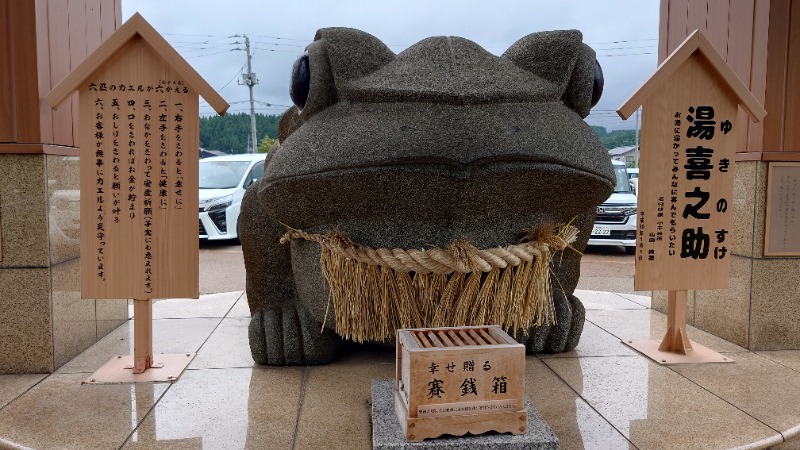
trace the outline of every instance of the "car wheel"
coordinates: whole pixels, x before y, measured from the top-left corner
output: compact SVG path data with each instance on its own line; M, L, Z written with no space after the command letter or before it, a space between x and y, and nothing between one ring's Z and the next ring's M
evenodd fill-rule
M635 255L636 251L636 247L624 247L625 249L626 254L631 255Z

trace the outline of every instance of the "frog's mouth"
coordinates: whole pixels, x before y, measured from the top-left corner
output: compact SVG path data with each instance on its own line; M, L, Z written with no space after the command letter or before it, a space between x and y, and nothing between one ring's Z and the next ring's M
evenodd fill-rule
M295 131L268 160L258 188L260 201L279 221L301 229L325 231L340 226L361 242L373 246L442 245L468 234L478 246L503 245L516 240L520 229L545 223L566 223L577 215L593 211L612 193L615 179L608 154L589 126L578 115L560 103L507 103L472 105L415 103L345 104L341 102L318 113Z
M258 187L262 203L283 223L307 230L326 231L333 228L345 229L367 244L381 246L413 244L421 247L432 243L444 244L465 235L473 235L477 245L490 246L514 242L522 228L548 223L566 223L577 215L594 212L595 206L606 199L613 187L607 180L595 174L549 162L517 161L483 161L476 165L416 163L341 168L315 173L277 179L263 179ZM381 230L380 238L370 231Z

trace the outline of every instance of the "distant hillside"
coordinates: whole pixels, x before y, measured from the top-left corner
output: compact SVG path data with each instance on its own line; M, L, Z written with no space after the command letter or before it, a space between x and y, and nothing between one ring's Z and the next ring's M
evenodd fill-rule
M610 149L623 146L635 145L635 130L615 130L608 132L605 127L599 126L592 126L592 128L598 136L606 149Z
M223 116L208 116L200 118L200 147L209 150L218 150L228 153L246 153L248 148L248 140L251 135L251 119L249 113L239 113L237 114L227 114ZM280 115L267 115L256 113L256 119L257 139L259 143L267 135L273 139L277 139L277 128Z
M246 113L239 113L222 116L208 116L200 118L200 147L210 150L219 150L228 153L247 153L247 146L250 135L250 116ZM598 136L606 149L635 144L635 130L614 130L610 132L601 126L591 126ZM265 135L273 139L277 139L277 127L281 115L268 115L257 113L257 135L259 144Z

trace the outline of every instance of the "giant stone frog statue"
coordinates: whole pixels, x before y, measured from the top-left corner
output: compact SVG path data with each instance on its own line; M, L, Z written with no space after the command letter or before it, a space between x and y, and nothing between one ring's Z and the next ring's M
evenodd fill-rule
M514 333L530 352L562 352L576 347L584 324L584 307L573 294L579 277L581 253L588 239L597 207L613 192L614 176L608 153L584 120L602 92L602 73L592 51L576 30L533 33L519 40L498 58L471 41L457 37L428 37L397 55L374 36L351 28L320 29L293 69L291 93L295 106L286 111L280 123L279 142L266 156L265 175L247 191L241 209L240 232L246 268L247 296L252 316L248 335L255 362L276 365L323 364L335 358L345 338L336 333L329 302L330 286L321 273L320 246L311 241L278 242L289 229L321 234L335 231L360 245L377 249L446 247L452 242L466 240L477 248L491 248L519 242L523 230L549 224L570 223L580 231L576 241L549 263L554 320Z

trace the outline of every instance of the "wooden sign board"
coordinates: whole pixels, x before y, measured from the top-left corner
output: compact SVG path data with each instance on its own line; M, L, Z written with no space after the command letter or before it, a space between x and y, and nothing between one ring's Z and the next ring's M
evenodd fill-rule
M57 106L75 91L79 91L80 113L79 141L81 148L81 294L83 298L111 299L122 298L144 299L178 297L196 299L199 295L198 185L199 135L199 95L203 96L221 115L229 106L139 14L135 14L49 93L43 98L52 106Z
M764 256L800 256L800 163L794 162L770 162L768 172L765 234Z
M733 206L733 183L735 131L738 105L708 67L708 63L702 55L694 54L684 63L661 89L644 102L642 110L642 130L638 203L638 226L634 284L636 290L673 290L726 288L728 283Z
M133 38L80 85L80 140L82 148L91 150L91 154L84 152L81 161L81 290L83 298L134 298L138 299L177 297L195 298L199 296L199 242L197 236L199 133L199 94L181 77L139 36Z
M695 31L662 63L653 75L617 111L625 120L642 105L642 132L638 202L638 229L634 284L636 290L668 290L668 327L663 340L628 340L626 344L661 364L731 362L728 358L689 340L686 328L687 291L691 289L718 289L728 287L733 211L734 149L739 105L757 122L767 114L701 32Z
M193 354L153 356L152 321L152 298L199 297L199 250L197 205L199 194L199 95L203 96L221 115L229 106L139 14L135 14L43 98L51 106L57 106L76 90L79 94L80 118L78 135L81 148L80 170L81 262L81 297L95 299L134 299L134 355L114 358L86 382L107 383L153 381L175 381L191 360Z
M735 138L739 126L736 122L738 105L756 122L764 118L766 112L700 31L695 31L662 63L656 71L619 109L618 114L625 120L642 105L642 130L638 200L638 230L634 285L636 290L677 290L726 288L728 284L729 264L731 256Z

